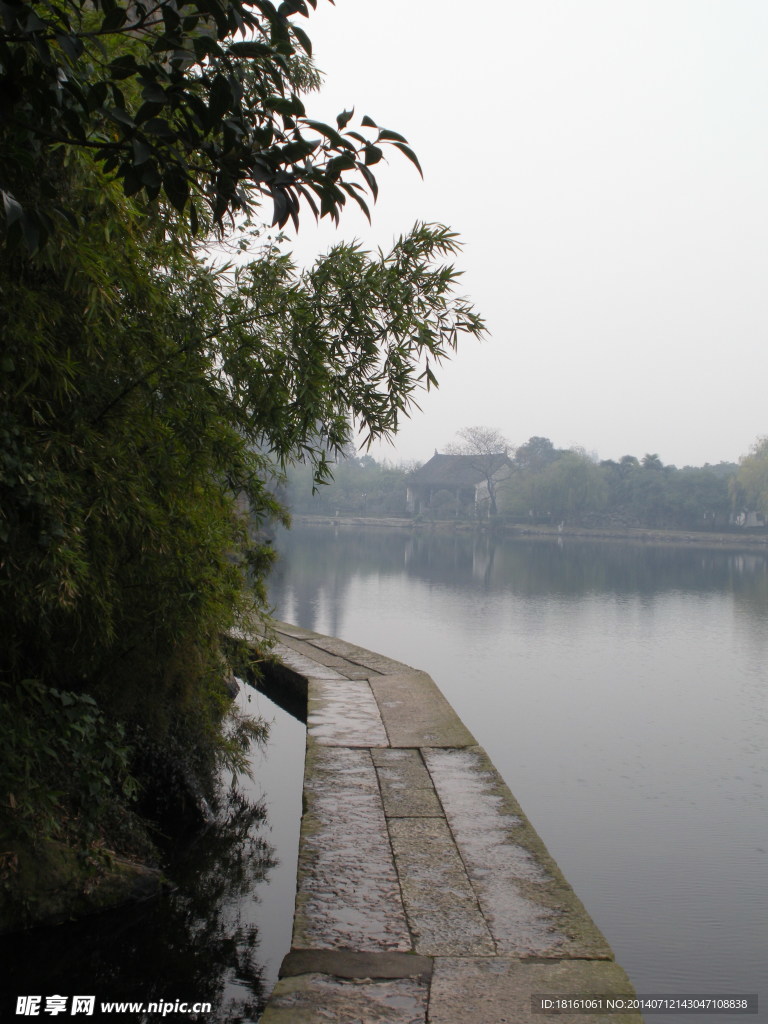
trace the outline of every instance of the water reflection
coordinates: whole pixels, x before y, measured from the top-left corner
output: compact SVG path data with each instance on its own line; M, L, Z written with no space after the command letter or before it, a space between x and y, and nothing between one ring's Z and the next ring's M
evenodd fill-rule
M272 743L281 740L274 771L265 770L265 753L255 747L252 753L256 780L243 779L237 788L223 779L216 806L216 823L190 843L169 852L166 869L176 886L159 898L134 907L98 915L78 923L36 930L0 939L0 1019L14 1019L17 995L92 994L99 1001L212 1003L213 1012L204 1019L209 1022L256 1022L274 983L280 961L288 948L291 922L303 768L303 727L249 688L244 688L239 699L242 709L272 720L273 730L266 752L268 758ZM112 1014L103 1019L140 1021L151 1024L163 1019L162 1014ZM276 858L273 842L280 848L280 859ZM276 893L271 892L273 878L277 880Z
M340 622L333 609L340 609L353 579L405 576L431 584L493 593L503 591L525 597L554 596L576 600L589 593L624 595L657 595L674 590L695 593L731 591L743 607L763 619L768 599L768 554L668 545L659 546L557 539L498 538L471 532L302 526L278 537L278 549L290 550L290 565L279 561L271 581L270 596L282 606L291 601L294 620L312 628L322 599L327 603L331 616L328 631L336 635Z
M489 754L641 992L754 991L763 983L766 954L768 837L766 825L768 694L764 669L768 656L768 560L765 553L558 540L499 539L474 534L300 527L278 540L284 556L271 586L277 615L384 653L429 672ZM657 1024L672 1024L673 1018L661 1015Z

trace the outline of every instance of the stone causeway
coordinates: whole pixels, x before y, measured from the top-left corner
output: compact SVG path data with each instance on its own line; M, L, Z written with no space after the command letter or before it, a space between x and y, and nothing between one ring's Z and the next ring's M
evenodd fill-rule
M477 743L428 674L352 644L283 623L275 623L274 661L266 666L266 685L307 704L307 737L304 790L292 948L283 961L279 979L261 1019L262 1024L410 1024L640 1024L639 1013L564 1011L565 1000L590 1000L633 996L632 984L481 746Z

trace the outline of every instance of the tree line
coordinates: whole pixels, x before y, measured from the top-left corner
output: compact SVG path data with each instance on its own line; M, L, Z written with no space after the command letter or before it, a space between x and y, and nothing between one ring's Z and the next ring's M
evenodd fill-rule
M742 525L758 526L768 517L768 439L760 439L738 463L706 464L700 467L665 465L657 453L624 456L617 460L600 460L579 448L558 449L548 437L533 437L514 449L498 431L471 428L460 432L462 443L446 445L446 451L473 455L482 474L483 440L485 453L508 452L508 467L495 477L495 496L498 518L513 523L560 523L599 528L646 528L692 530L710 530ZM289 470L285 493L286 504L295 512L327 515L408 516L407 493L410 474L421 465L378 462L368 454L361 457L349 452L334 467L333 482L313 491L310 469L299 465ZM427 516L434 518L456 518L455 498L448 489L434 493Z

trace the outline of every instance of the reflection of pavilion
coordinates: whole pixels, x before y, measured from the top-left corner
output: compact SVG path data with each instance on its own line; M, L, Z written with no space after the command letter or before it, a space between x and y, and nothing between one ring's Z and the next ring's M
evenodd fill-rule
M505 454L497 454L480 456L440 454L436 453L426 464L412 473L408 478L406 504L408 512L415 514L432 509L446 511L456 514L474 512L481 515L487 515L491 504L490 488L494 483L506 478L509 472L510 461Z

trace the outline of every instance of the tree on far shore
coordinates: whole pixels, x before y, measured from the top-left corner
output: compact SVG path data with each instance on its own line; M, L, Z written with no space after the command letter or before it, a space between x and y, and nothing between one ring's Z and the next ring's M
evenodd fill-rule
M497 497L501 466L508 462L512 446L508 439L497 429L480 426L464 427L456 432L461 441L446 446L446 454L460 455L470 460L471 467L482 475L488 490L490 515L495 516L498 512Z
M733 498L737 507L744 510L755 511L768 519L768 437L757 438L748 455L742 457L731 487Z

